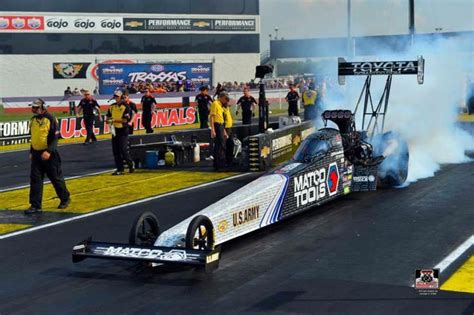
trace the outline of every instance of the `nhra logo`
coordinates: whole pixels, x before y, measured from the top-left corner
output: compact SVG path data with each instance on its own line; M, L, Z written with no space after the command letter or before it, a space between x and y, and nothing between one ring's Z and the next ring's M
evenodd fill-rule
M151 71L155 73L158 73L165 70L165 67L163 65L157 64L156 65L152 65L150 68Z
M333 162L335 163L331 163L328 169L327 184L329 195L332 196L336 194L337 192L339 181L339 174L338 170L337 163Z
M9 19L1 17L0 18L0 29L4 29L8 28L10 24Z

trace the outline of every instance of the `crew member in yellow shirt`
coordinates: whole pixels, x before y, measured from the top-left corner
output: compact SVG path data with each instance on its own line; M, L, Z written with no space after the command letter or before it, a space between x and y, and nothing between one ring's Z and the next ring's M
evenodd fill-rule
M31 205L29 209L25 210L26 215L42 213L42 205L43 185L44 175L46 174L54 188L60 201L58 209L63 209L67 208L71 200L70 195L65 182L61 166L61 159L57 150L57 144L59 135L58 122L47 110L45 102L41 99L37 99L31 104L33 115L30 124L31 141L30 156L31 164L29 201Z
M115 102L110 106L106 115L111 126L112 134L112 148L116 167L116 171L111 174L114 175L124 175L124 159L128 165L130 174L135 171L128 147L129 124L132 116L130 107L127 106L125 100L121 91L116 91L113 96Z
M226 145L226 141L228 137L227 133L225 129L225 123L224 116L228 114L225 113L224 105L226 107L230 99L228 93L224 91L219 93L218 98L211 104L210 111L210 115L211 137L214 142L213 149L213 153L214 169L218 170L222 169L225 165L226 160L225 149Z
M317 110L316 105L317 93L314 89L312 85L310 85L308 89L304 91L302 97L304 108L304 120L313 120L317 118Z

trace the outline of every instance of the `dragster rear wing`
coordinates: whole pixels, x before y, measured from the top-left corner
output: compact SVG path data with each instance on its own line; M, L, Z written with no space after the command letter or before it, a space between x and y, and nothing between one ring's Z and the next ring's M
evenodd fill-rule
M76 263L88 258L123 260L143 262L163 264L188 265L188 266L205 267L206 273L217 268L220 256L219 248L213 251L207 250L199 250L183 248L179 248L147 246L101 242L94 242L89 238L73 247L72 258L73 262Z
M417 80L419 84L423 84L424 80L424 58L419 55L418 60L410 61L376 61L352 62L348 62L343 58L338 58L338 80L340 85L345 85L345 76L360 75L417 75Z

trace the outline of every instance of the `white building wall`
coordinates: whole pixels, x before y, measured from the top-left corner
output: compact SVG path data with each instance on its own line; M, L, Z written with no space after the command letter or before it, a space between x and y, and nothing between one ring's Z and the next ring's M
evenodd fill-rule
M168 54L164 55L146 54L122 55L0 55L0 97L61 96L67 86L93 90L98 82L91 76L91 70L96 63L114 59L124 59L142 62L206 62L213 62L213 84L224 81L247 82L255 76L255 67L260 61L260 54ZM87 79L53 79L53 66L54 62L91 62L87 74Z

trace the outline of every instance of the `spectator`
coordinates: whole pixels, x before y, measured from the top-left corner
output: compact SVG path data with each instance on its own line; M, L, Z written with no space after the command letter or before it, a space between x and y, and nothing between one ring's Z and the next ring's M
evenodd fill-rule
M73 93L70 87L68 86L66 90L64 92L64 97L67 98L73 95Z
M73 96L81 96L82 95L78 88L76 87L72 93L73 93Z
M96 86L95 89L93 91L93 95L98 96L99 94L98 88Z

